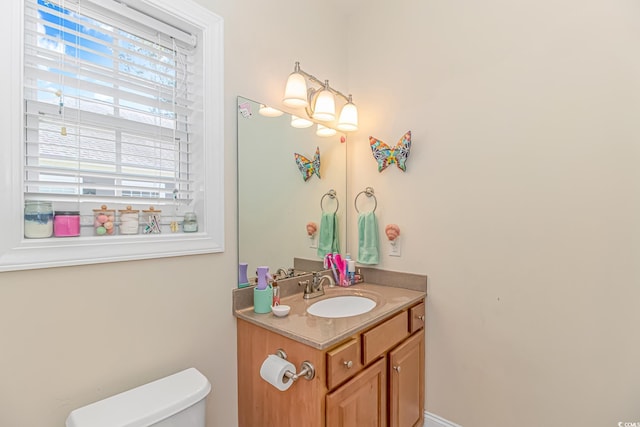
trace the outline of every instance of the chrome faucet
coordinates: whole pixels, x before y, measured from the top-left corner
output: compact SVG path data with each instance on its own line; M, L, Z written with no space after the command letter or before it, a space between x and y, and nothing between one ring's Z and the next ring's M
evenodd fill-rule
M328 286L331 287L335 286L335 281L331 276L327 275L323 275L318 272L313 272L312 280L307 280L298 282L299 286L305 286L304 290L303 299L309 299L321 296L325 294L323 284L324 280L328 280L329 284Z
M275 271L277 272L273 275L279 278L286 278L288 277L287 272L288 271L283 268L279 268Z
M278 269L274 275L278 277L276 278L284 279L294 277L295 272L294 268L290 268L285 270L284 268L278 268Z

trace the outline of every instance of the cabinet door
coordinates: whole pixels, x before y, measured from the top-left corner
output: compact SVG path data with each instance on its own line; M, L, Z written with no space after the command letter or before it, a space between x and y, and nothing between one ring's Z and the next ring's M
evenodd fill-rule
M357 375L351 380L333 392L327 395L326 402L326 427L386 427L387 410L386 399L387 380L386 373L386 358L382 358Z
M424 332L420 331L389 353L389 427L411 427L423 425L424 411L424 379L425 367L424 344Z

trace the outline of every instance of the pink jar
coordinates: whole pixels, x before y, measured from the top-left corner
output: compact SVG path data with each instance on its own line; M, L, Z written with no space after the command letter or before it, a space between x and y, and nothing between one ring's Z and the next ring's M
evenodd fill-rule
M80 216L79 211L55 211L53 223L54 237L72 237L80 235Z

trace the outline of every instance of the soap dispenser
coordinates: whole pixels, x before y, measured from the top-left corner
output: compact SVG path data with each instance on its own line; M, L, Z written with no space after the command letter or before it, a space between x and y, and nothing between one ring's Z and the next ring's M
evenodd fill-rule
M270 277L269 272L269 267L267 266L262 266L257 268L257 278L258 280L257 287L259 290L263 290L267 288L269 281Z
M269 267L265 266L257 267L257 277L258 283L254 290L254 313L267 313L271 312L271 308L273 301L273 291L269 284L270 275L269 274Z

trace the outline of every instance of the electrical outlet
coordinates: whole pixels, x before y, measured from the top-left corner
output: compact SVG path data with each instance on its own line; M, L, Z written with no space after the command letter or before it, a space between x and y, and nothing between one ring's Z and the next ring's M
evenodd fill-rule
M396 238L396 240L392 242L389 242L390 247L389 256L401 257L401 247L399 238Z
M318 245L317 244L317 239L313 236L307 238L309 242L309 248L317 249Z

